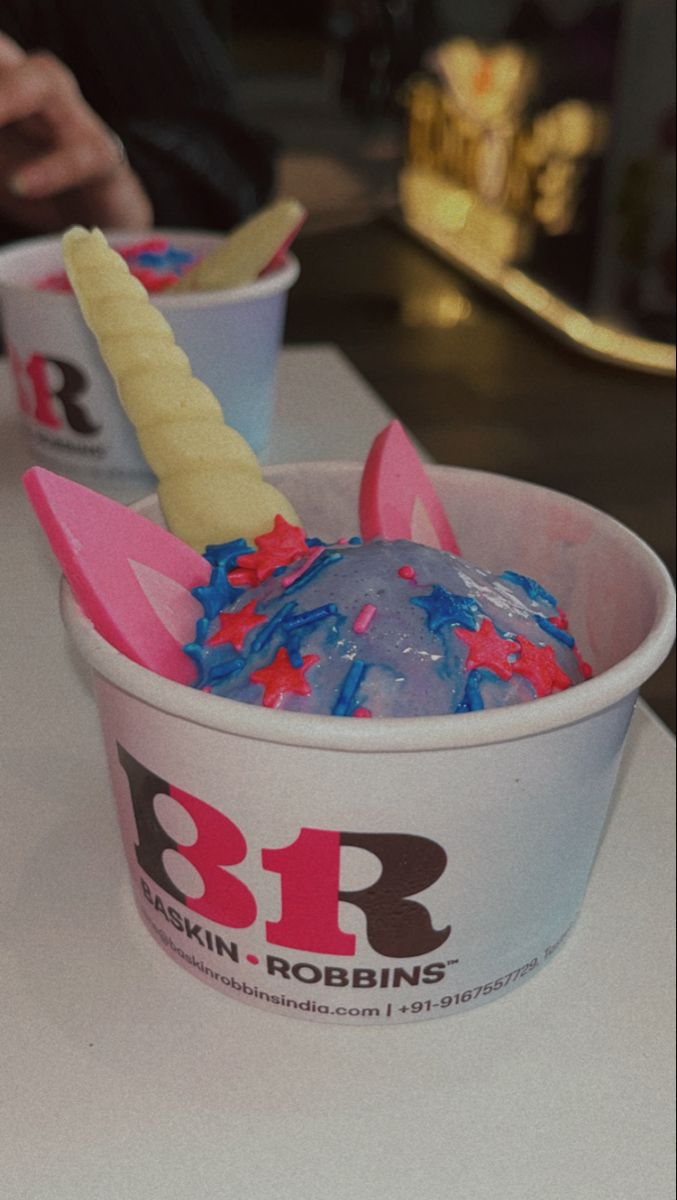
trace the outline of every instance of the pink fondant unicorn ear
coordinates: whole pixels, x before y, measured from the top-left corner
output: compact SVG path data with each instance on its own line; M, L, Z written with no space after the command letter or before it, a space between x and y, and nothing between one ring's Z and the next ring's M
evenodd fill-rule
M56 557L81 608L99 632L111 645L138 663L167 678L186 684L194 682L195 668L183 651L181 646L193 640L196 620L202 615L202 608L191 594L191 588L208 584L211 572L208 562L175 536L123 505L40 467L33 467L23 475L24 487Z
M398 421L392 421L374 440L366 460L362 476L359 500L360 531L365 540L380 538L391 540L405 539L459 554L459 547L442 505L409 438Z

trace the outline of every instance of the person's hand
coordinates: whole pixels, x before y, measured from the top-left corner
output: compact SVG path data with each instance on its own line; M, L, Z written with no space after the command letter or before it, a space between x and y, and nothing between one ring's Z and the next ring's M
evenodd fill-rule
M41 52L28 55L11 39L0 32L0 215L32 233L57 231L72 223L95 224L108 228L148 229L153 221L152 206L139 179L131 169L119 139L86 103L71 72L52 54Z

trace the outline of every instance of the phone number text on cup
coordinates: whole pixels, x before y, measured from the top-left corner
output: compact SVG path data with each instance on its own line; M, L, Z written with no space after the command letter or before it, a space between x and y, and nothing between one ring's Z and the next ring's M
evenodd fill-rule
M477 1000L483 996L487 997L522 978L527 975L538 967L540 961L537 956L530 962L504 976L493 981L478 985L474 988L441 997L439 1001L425 1000L417 1000L407 1005L398 1006L397 1011L401 1013L407 1013L418 1014L436 1009L445 1009L454 1006L460 1006Z

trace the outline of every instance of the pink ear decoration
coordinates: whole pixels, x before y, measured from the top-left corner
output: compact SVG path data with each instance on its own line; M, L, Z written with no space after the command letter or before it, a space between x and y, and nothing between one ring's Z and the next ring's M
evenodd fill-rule
M359 500L360 529L364 539L406 540L460 554L456 539L443 507L429 479L414 447L398 421L392 421L375 439L368 454L363 471Z
M23 475L24 487L40 523L78 603L99 633L115 648L139 664L165 677L186 684L194 683L195 669L182 647L193 639L196 621L203 612L190 590L209 583L211 565L182 541L134 511L83 486L36 466Z

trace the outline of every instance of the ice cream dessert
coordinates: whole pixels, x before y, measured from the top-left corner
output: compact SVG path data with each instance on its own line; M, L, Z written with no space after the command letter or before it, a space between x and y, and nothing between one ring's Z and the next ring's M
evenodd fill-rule
M194 590L204 609L195 641L185 648L198 669L197 686L214 694L265 707L344 717L401 717L466 712L521 703L566 689L590 676L555 598L535 581L510 571L497 577L447 552L406 541L353 541L326 546L279 518L272 532L257 539L255 551L242 540L206 550L213 568L209 586Z
M119 247L118 252L127 264L131 275L140 281L149 293L160 293L177 284L186 272L199 261L200 256L189 251L172 245L166 237L155 237L124 247ZM73 290L67 273L64 271L50 274L37 281L36 287L41 290L69 293Z
M282 267L286 253L308 216L305 208L295 199L281 198L245 220L220 241L208 254L199 254L175 245L165 236L155 236L115 249L126 263L131 275L140 282L148 293L184 293L231 289L251 283L261 275ZM38 290L72 293L74 289L66 270L44 276L34 284Z
M74 570L81 571L85 541L98 552L98 593L114 588L126 621L153 611L168 631L180 622L180 645L193 638L195 596L205 611L190 654L178 653L200 678L203 692L103 635L73 589L64 589L63 618L92 669L137 911L153 936L176 963L224 993L258 1006L327 1022L392 1023L463 1011L505 994L549 961L574 924L599 839L638 679L608 669L626 610L633 632L617 653L630 655L657 615L650 571L639 567L630 541L558 494L479 472L433 470L429 475L457 529L459 547L502 574L503 564L542 579L545 589L519 574L493 579L455 556L425 549L424 520L411 520L409 540L367 533L356 513L360 466L330 463L272 467L263 480L255 462L230 436L160 322L149 319L144 298L118 258L113 275L102 240L80 231L69 240L69 257L84 300L84 313L114 371L123 403L159 469L162 509L173 534L161 529L156 497L147 498L113 540L107 515L93 525L87 498L75 499L63 527ZM594 653L601 680L570 688L582 676L563 616L547 594L549 581L566 602ZM533 702L480 713L472 710L514 687ZM417 716L382 719L381 697L415 701ZM279 487L325 545L303 535L295 518L279 519L281 495ZM245 537L240 506L243 491L263 501ZM252 704L219 693L238 676L253 687ZM321 699L325 717L275 708ZM436 687L443 689L441 716L427 716L423 705ZM321 674L335 648L346 652L326 686ZM363 530L367 544L334 542L350 528ZM139 523L164 536L165 553ZM184 553L185 574L174 569L177 549Z
M205 611L187 651L196 666L198 688L251 704L340 717L428 716L516 704L570 688L589 674L555 599L542 585L510 570L496 577L455 555L408 540L369 537L328 546L305 535L287 498L263 480L259 464L247 444L227 425L212 395L193 376L162 315L151 309L146 292L100 234L74 229L64 237L65 259L85 318L118 385L121 402L136 427L141 449L158 478L158 496L170 530L206 557L212 568L209 583L194 590Z

